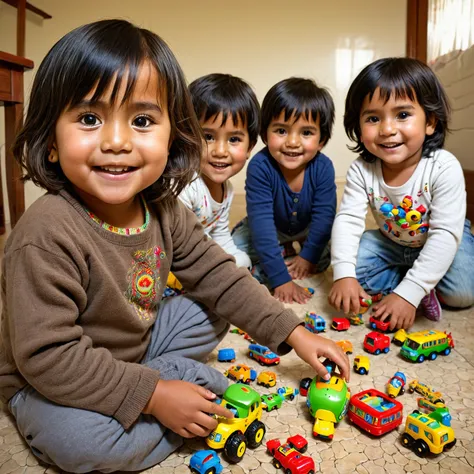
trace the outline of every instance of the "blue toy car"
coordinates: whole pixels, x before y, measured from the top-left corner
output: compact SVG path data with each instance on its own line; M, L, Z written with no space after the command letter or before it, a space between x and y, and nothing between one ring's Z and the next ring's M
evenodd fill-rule
M189 466L192 472L198 474L219 474L223 471L223 467L218 456L214 450L200 450L191 457Z
M218 354L217 359L220 362L231 362L235 361L236 357L236 355L234 349L230 348L224 348L218 350Z
M314 333L324 332L326 329L326 322L323 317L312 312L307 312L304 319L305 327L308 330Z
M250 344L248 350L249 348L249 357L254 359L261 365L271 366L272 365L278 365L280 362L280 357L279 357L271 351L270 351L268 347L257 344Z

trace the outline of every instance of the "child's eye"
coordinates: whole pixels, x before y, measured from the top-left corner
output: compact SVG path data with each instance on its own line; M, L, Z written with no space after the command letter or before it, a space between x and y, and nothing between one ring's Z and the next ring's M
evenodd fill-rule
M236 136L232 136L234 137L230 137L229 142L233 144L240 143L242 141L240 137Z
M308 137L313 135L313 132L309 130L304 130L302 133L302 134L304 137Z
M132 123L135 127L142 128L146 128L153 124L154 123L150 117L145 115L140 115L134 119Z
M213 140L213 136L211 134L207 133L205 133L204 136L206 141L209 142Z
M369 116L368 118L367 116L366 122L371 123L377 123L378 121L378 117L374 116Z
M80 123L88 127L92 127L97 126L100 122L100 121L97 116L91 113L82 114L79 118Z
M402 120L406 119L411 115L407 112L401 112L398 114L398 118Z
M277 133L279 135L284 135L286 134L286 130L282 128L277 128L276 130L275 128L275 133Z

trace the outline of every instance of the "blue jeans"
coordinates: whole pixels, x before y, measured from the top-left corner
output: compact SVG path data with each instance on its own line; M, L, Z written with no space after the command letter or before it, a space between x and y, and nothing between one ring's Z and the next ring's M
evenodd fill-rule
M387 294L392 292L398 285L404 277L408 270L412 267L422 248L413 248L402 246L383 236L379 230L370 230L364 232L360 242L356 268L357 279L363 288L370 294L382 293ZM465 308L474 304L474 237L471 231L471 221L466 220L460 246L450 267L436 287L438 293L442 302L453 308Z
M252 274L259 282L269 286L269 281L259 262L259 257L252 243L249 225L247 216L233 228L231 235L237 248L245 252L251 260L253 266L252 270ZM277 230L277 236L283 258L291 256L286 254L285 245L294 242L298 242L302 246L308 234L309 228L300 233L292 236L283 233ZM317 262L318 272L324 272L328 267L330 263L330 248L328 244L324 250L318 263Z

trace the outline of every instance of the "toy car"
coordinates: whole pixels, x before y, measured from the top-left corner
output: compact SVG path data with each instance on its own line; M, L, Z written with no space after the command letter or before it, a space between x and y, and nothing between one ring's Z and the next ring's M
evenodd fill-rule
M244 336L244 339L249 341L250 343L254 344L255 342L255 341L249 334L245 333L244 332L243 338Z
M387 335L374 331L372 331L365 336L363 345L365 350L373 354L378 355L382 352L388 353L390 349L390 339Z
M347 340L341 340L336 342L336 344L340 346L346 354L352 354L353 352L353 346L351 341Z
M305 328L311 332L315 333L324 332L326 329L326 322L323 317L314 313L310 312L306 312L304 320Z
M402 415L403 407L401 403L395 400L390 399L387 395L375 389L368 389L352 396L350 400L348 415L350 421L369 433L375 436L380 436L395 429L402 423L403 417Z
M366 375L369 373L370 365L370 361L368 357L363 355L359 355L354 358L354 362L353 367L355 371L361 375Z
M403 445L411 449L420 457L425 457L428 453L439 454L446 450L451 449L456 444L456 440L453 429L449 426L443 425L434 413L426 414L422 413L415 409L411 414L407 416L404 434L402 436L402 441Z
M387 319L383 321L379 318L375 318L374 316L371 316L369 320L369 324L370 328L385 332L390 331L390 318Z
M335 370L335 364L326 360L323 364L329 369L331 376L329 381L324 380L318 375L312 381L307 394L307 405L311 414L315 419L313 427L313 435L329 440L333 439L334 433L334 425L337 423L345 416L350 398L350 391L344 380Z
M426 359L435 360L438 355L449 355L454 347L454 342L450 332L448 335L448 333L435 330L429 330L408 334L406 339L401 349L400 353L404 358L421 363L425 361Z
M350 321L346 318L334 318L331 325L331 328L338 331L344 331L349 329L350 325Z
M236 357L234 349L230 348L224 348L218 350L218 354L217 359L220 362L234 362L236 358Z
M256 380L257 374L255 370L244 364L234 365L230 367L224 373L225 376L232 380L246 384L250 384L250 382Z
M248 350L249 348L249 357L254 359L261 365L268 365L266 366L274 365L278 365L280 362L280 357L279 357L271 351L270 351L268 347L257 344L250 344Z
M287 386L283 387L278 388L277 393L284 398L292 400L294 399L297 394L298 396L299 391L298 389Z
M408 387L408 393L412 393L415 391L420 394L434 404L439 403L445 404L442 393L438 391L433 391L432 387L420 382L416 379L411 381Z
M400 330L396 331L392 338L392 341L395 345L402 346L406 339L408 335L406 331L403 329L398 329Z
M363 325L363 315L367 312L369 308L372 304L381 300L383 296L382 294L377 294L379 295L375 295L368 299L365 299L361 297L359 299L360 304L359 313L352 313L349 317L351 324L356 325Z
M305 397L307 396L307 393L312 380L310 377L301 379L299 386L299 390L301 395Z
M245 331L242 330L238 328L234 328L229 331L229 333L234 333L240 335L244 335L246 334Z
M307 440L300 435L296 435L287 439L287 443L282 445L278 439L274 439L267 442L266 445L269 452L274 458L273 463L276 469L282 468L286 474L314 474L315 470L316 470L314 461L311 457L301 454L307 450ZM299 450L297 446L300 446Z
M258 375L257 380L257 384L263 386L267 388L274 387L276 384L277 377L275 373L270 371L263 371Z
M281 408L284 398L280 395L277 393L273 393L275 394L263 395L261 396L262 400L262 408L268 412L277 409Z
M403 394L405 390L406 381L406 377L404 373L397 371L389 380L386 387L387 393L391 398L395 398L399 395Z
M191 457L189 466L192 473L199 474L219 474L223 471L223 467L217 454L214 450L200 450Z
M260 395L250 387L240 384L231 384L224 393L222 399L215 401L234 413L234 418L230 419L219 417L217 426L213 432L206 438L206 442L211 449L219 449L224 448L225 453L231 462L236 463L242 459L248 446L253 449L257 448L262 443L266 429L264 424L260 421L262 413L262 404Z

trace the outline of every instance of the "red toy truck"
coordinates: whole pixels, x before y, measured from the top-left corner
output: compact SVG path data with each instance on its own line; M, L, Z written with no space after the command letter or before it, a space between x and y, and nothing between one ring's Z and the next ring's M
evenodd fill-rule
M369 324L370 328L375 330L376 329L380 331L387 332L391 331L390 330L390 319L387 319L383 321L380 320L380 318L376 318L372 315L369 320Z
M377 355L379 355L381 352L388 353L390 349L390 339L387 335L374 331L372 331L365 336L363 345L365 350L370 353Z
M331 325L331 328L337 331L343 331L348 330L350 326L350 322L349 319L345 318L334 318Z
M302 454L307 448L307 440L299 434L288 438L286 443L282 445L278 439L274 439L267 442L266 446L270 454L274 457L273 462L274 466L278 469L281 468L287 473L292 474L314 474L315 470L316 470L314 460L310 457Z

